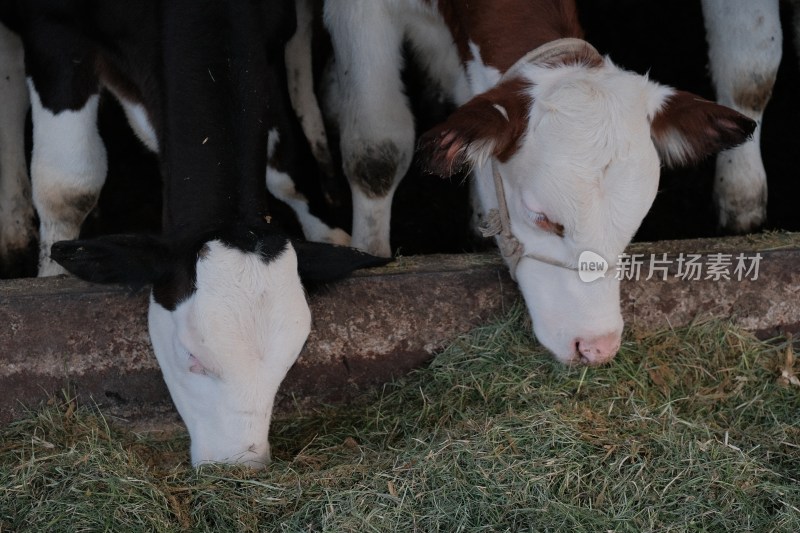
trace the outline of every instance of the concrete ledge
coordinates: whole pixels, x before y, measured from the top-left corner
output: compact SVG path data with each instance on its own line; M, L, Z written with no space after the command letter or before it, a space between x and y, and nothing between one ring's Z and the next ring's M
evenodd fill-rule
M508 309L520 296L497 255L404 257L388 267L360 273L311 297L314 325L308 344L282 386L282 404L343 400L418 366L454 337ZM146 320L147 290L132 293L122 288L92 285L68 277L44 279L0 281L0 411L0 423L18 417L24 410L68 388L84 400L90 398L111 413L125 413L169 404L169 396L149 345ZM622 303L627 325L647 330L687 324L698 317L731 317L744 327L769 337L785 330L800 331L800 235L785 234L733 239L666 242L631 246L629 253L667 255L673 261L679 253L761 253L758 280L686 281L676 278L677 266L674 260L666 278L623 282Z

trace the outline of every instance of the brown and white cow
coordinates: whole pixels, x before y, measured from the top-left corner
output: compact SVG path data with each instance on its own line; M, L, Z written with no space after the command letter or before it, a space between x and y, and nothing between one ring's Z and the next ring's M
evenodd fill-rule
M756 123L736 111L651 81L647 77L623 70L584 41L573 0L324 0L324 22L331 35L336 63L330 95L340 132L343 167L351 186L354 206L352 245L378 255L389 255L390 208L394 191L409 165L415 145L414 125L400 77L403 41L409 42L418 60L460 107L442 124L422 136L420 144L431 171L445 177L466 166L471 167L476 210L481 223L492 222L507 261L527 303L538 339L562 362L600 364L610 360L617 352L623 327L619 297L620 284L612 274L616 259L631 239L655 198L661 165L684 165L743 142L753 131ZM579 255L586 250L600 255L610 266L612 275L584 284L576 271Z

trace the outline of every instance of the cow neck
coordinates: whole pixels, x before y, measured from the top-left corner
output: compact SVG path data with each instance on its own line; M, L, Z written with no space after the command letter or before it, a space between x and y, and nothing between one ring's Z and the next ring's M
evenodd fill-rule
M504 73L528 52L554 40L565 38L583 38L584 33L577 16L577 9L574 0L473 0L466 2L455 0L438 0L437 7L450 31L458 50L461 61L465 64L475 59L473 55L473 45L477 47L483 64Z
M189 236L237 222L254 223L267 215L266 196L263 174L266 164L265 148L267 143L266 41L256 26L263 17L248 13L249 4L208 3L208 9L196 9L192 0L175 0L163 4L165 25L162 30L163 46L163 77L164 81L162 173L164 177L164 198L163 227L166 234ZM228 29L246 27L248 31L232 32Z

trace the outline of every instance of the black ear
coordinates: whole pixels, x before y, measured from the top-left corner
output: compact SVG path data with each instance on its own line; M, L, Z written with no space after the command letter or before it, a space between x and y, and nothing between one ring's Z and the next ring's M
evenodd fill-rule
M170 249L156 238L144 235L111 235L88 240L60 241L51 246L51 258L77 277L87 281L98 283L120 283L135 286L144 286L162 278L169 270L171 262Z
M356 270L385 265L393 259L374 256L353 248L328 244L293 240L292 244L298 257L298 271L302 280L306 282L329 282L344 278Z

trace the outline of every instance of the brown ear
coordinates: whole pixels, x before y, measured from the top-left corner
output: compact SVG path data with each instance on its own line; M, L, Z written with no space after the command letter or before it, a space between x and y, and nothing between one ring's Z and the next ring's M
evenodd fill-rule
M694 94L682 91L675 91L655 114L651 126L651 135L662 161L669 166L678 166L695 163L708 156L743 143L751 136L757 125L753 120L729 108L704 99Z
M469 164L474 164L493 156L505 161L516 151L527 124L527 119L531 103L530 97L524 90L530 85L522 79L516 78L502 83L490 90L475 97L452 113L445 122L431 129L420 138L419 148L423 163L427 171L445 177L451 176Z

